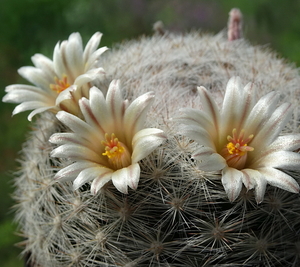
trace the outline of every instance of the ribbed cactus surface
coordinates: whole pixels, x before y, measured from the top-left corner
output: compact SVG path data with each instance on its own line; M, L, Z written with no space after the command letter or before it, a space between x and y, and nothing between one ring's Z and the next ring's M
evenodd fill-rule
M55 182L53 176L62 168L70 164L70 160L50 157L50 152L56 147L48 141L53 133L69 131L52 113L44 113L35 119L34 125L23 147L20 161L21 167L15 178L16 189L14 195L17 205L16 219L24 236L24 254L29 256L28 266L58 267L63 266L117 266L130 267L151 266L170 267L181 266L300 266L300 194L294 194L268 185L262 202L257 204L253 191L243 188L240 195L234 202L230 202L221 182L220 173L200 171L191 154L197 145L194 141L178 133L175 120L180 108L189 107L202 109L196 86L203 86L210 91L218 105L222 104L227 82L233 76L240 76L243 86L252 81L257 88L258 98L274 90L280 95L279 103L289 102L294 105L293 117L282 133L299 133L299 120L300 78L298 70L265 48L253 46L244 40L228 41L222 33L214 36L195 32L185 34L174 34L156 35L120 44L103 55L100 62L106 74L97 85L104 93L113 79L119 79L124 97L130 101L147 92L154 91L155 99L149 110L145 122L145 127L155 127L163 130L167 138L165 142L140 162L141 172L137 190L129 189L128 194L121 193L109 182L95 195L91 194L89 182L74 192L71 182ZM299 172L294 171L291 175L300 183Z

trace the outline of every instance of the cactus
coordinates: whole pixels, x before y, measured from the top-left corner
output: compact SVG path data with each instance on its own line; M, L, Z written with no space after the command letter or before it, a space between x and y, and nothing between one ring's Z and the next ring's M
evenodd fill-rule
M189 138L178 133L174 120L178 113L178 109L186 107L202 108L196 86L205 86L220 107L228 80L233 76L239 76L243 84L253 82L257 88L258 98L273 90L280 95L279 103L290 102L295 106L292 118L284 129L284 133L299 133L299 117L300 77L297 69L266 48L253 46L243 39L228 41L223 33L212 35L195 32L180 34L166 32L162 35L157 34L120 44L101 57L101 65L106 73L96 84L105 94L112 79L120 79L123 95L130 101L147 92L154 91L155 99L144 122L146 126L162 129L167 137L166 141L139 162L141 170L137 190L128 189L128 194L121 193L110 181L96 194L92 194L90 181L74 191L70 181L58 182L53 179L57 172L71 163L70 159L49 156L56 145L49 142L51 134L70 131L50 112L44 112L35 120L33 129L23 147L20 161L21 167L15 178L16 219L24 239L23 255L27 255L27 266L121 266L125 267L156 266L300 266L300 194L294 194L272 186L267 186L263 201L258 204L253 191L243 188L236 200L230 201L223 187L219 173L201 171L191 155L197 144ZM300 181L299 171L288 171L291 176Z

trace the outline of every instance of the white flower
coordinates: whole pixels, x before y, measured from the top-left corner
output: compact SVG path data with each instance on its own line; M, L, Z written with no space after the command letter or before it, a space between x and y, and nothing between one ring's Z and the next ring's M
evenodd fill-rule
M79 33L75 33L71 34L68 40L61 43L57 43L54 50L53 61L41 54L36 54L32 57L32 61L35 67L30 66L22 67L18 71L21 76L36 86L28 85L16 84L6 87L7 94L3 97L3 102L20 103L13 111L13 115L28 110L34 110L29 114L28 119L31 120L33 116L46 110L51 110L56 112L60 109L75 113L78 111L78 103L74 103L74 99L78 99L83 96L88 98L88 93L90 86L88 83L97 79L99 75L104 73L103 69L98 66L98 62L100 55L108 49L104 47L97 49L101 39L102 34L98 32L91 37L84 50L81 37Z
M299 184L283 170L300 170L300 154L292 151L300 149L300 134L278 136L291 117L292 107L288 102L277 107L278 97L275 92L271 92L256 101L254 84L248 84L243 88L239 77L233 77L228 82L222 108L219 112L212 95L203 87L198 88L203 109L199 110L188 108L182 110L183 114L177 119L181 122L180 129L181 133L196 141L201 146L193 156L199 164L199 168L204 171L221 171L223 185L231 202L238 197L243 183L248 190L254 189L257 203L262 202L267 184L295 193L299 193Z
M119 86L119 81L113 80L110 85L105 99L103 94L98 88L94 87L90 89L90 99L82 98L79 102L80 108L85 120L84 121L73 115L64 111L57 112L57 118L63 123L71 129L74 133L59 133L53 134L50 138L50 142L60 145L52 151L51 156L62 158L69 158L75 162L62 169L55 175L55 179L60 180L74 180L73 186L75 190L87 182L93 180L91 187L91 191L94 195L101 189L104 184L111 180L116 188L123 193L127 193L127 186L133 189L137 188L140 175L140 167L138 162L147 156L160 145L165 139L164 131L154 128L143 128L147 111L154 98L154 94L151 92L144 94L136 99L129 105L127 100L123 99Z

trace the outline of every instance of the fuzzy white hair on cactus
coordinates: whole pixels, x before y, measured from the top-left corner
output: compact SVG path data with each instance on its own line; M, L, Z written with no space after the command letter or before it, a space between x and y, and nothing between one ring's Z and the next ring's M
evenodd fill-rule
M58 112L57 118L71 129L74 133L56 133L51 136L50 142L60 145L51 152L52 157L57 157L70 158L76 162L62 169L55 175L55 179L60 180L74 180L74 189L77 189L88 181L93 180L91 187L91 193L96 194L110 179L120 192L127 193L127 186L133 189L137 188L140 175L140 167L138 162L147 156L160 145L166 138L162 130L155 128L143 128L146 113L154 99L153 92L146 93L137 98L130 104L123 99L118 80L113 80L110 85L105 99L103 94L98 88L94 87L90 89L90 99L83 98L78 102L85 121L71 114L64 111Z
M28 121L37 114L49 110L56 112L60 110L65 110L74 114L78 115L79 109L77 100L82 97L88 97L90 85L88 83L95 81L101 77L104 72L103 68L99 67L99 58L107 49L107 47L102 47L98 49L102 34L97 31L90 39L85 48L83 50L81 34L77 33L72 33L67 40L56 44L53 55L53 61L42 54L36 54L32 57L32 61L35 67L30 66L22 67L18 70L19 74L34 85L15 84L6 87L7 94L3 97L3 102L20 103L13 111L13 115L28 110L33 110L28 117Z
M258 100L256 99L255 87L251 82L242 88L240 77L233 77L228 81L222 107L220 112L212 96L203 86L198 88L199 95L203 106L203 110L189 109L182 109L182 114L178 119L181 124L179 128L181 133L196 141L201 147L191 156L197 160L200 169L206 171L216 171L221 170L223 185L231 202L239 196L243 183L248 190L254 188L257 202L260 203L263 199L267 183L294 193L299 193L299 184L289 175L281 170L300 170L300 154L292 152L300 148L300 134L294 134L279 136L280 132L291 118L292 114L292 104L284 103L277 107L278 95L274 92L270 92Z

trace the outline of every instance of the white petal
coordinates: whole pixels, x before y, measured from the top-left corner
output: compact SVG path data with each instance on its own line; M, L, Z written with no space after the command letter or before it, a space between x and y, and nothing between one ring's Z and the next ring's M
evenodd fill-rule
M255 188L255 196L257 203L261 203L264 197L266 187L267 183L266 179L264 177L259 171L251 169L242 169L243 177L242 179L244 184L248 190Z
M132 162L135 163L144 158L147 156L159 146L166 138L166 137L162 130L161 130L154 128L146 128L136 133L132 140L133 151L132 154Z
M266 95L265 95L261 98L259 100L255 106L254 106L249 115L246 119L244 124L243 124L242 128L247 129L249 135L252 134L256 133L260 126L261 128L267 119L268 120L269 118L276 108L276 107L278 100L278 96L275 92L271 92Z
M18 103L29 101L32 101L47 102L48 100L44 93L26 90L27 89L23 90L18 89L20 90L15 90L10 92L4 96L2 100L3 102Z
M266 149L277 137L283 128L291 117L292 113L292 108L291 104L287 103L284 103L274 111L270 118L254 137L252 141L251 142L251 146L255 148L258 148L262 150Z
M12 113L14 115L24 111L36 109L43 108L47 108L47 103L36 101L26 101L28 102L24 102L15 107L15 108ZM49 105L48 107L49 109L53 107Z
M258 179L263 176L257 171L252 169L245 169L241 170L242 174L243 174L242 179L242 181L245 186L247 190L250 190L254 188L256 184L256 179Z
M238 170L233 168L227 167L229 168L224 168L222 172L222 183L230 201L232 202L239 196L242 186L242 178L243 174Z
M279 151L271 153L270 154L263 158L258 160L255 164L256 168L265 167L269 167L278 168L286 170L300 170L300 154L290 151Z
M96 67L97 67L99 58L104 52L108 50L108 48L106 47L102 47L96 51L89 57L87 62L86 63L85 68L86 70L89 69Z
M90 90L90 99L89 99L91 110L92 108L93 113L96 117L99 126L101 126L103 130L103 134L107 133L105 132L110 132L109 129L108 129L112 122L112 115L109 111L106 102L105 98L102 92L96 87L92 87Z
M103 159L102 155L100 155L94 151L84 146L72 144L73 143L70 144L65 144L58 147L54 149L51 153L51 157L66 158L81 160L90 161L98 163L102 165L104 165L108 163Z
M73 85L59 93L56 99L55 105L60 105L61 102L67 99L72 99L72 95L70 93L71 91L76 90L77 86L75 85Z
M53 112L57 111L56 107L55 106L53 107L43 107L34 109L28 116L28 118L27 116L28 121L31 121L34 116L40 113L44 112L48 110L51 110Z
M82 170L76 178L73 183L73 187L75 191L76 190L89 181L95 179L99 179L100 176L101 178L109 173L111 174L112 172L112 170L104 167L98 166L96 166L94 167L87 168ZM94 190L90 190L95 193Z
M93 128L98 129L98 128L101 129L103 136L105 133L99 124L97 120L97 118L90 106L89 100L85 98L83 98L79 100L79 103L80 109L83 115L86 122Z
M63 45L64 42L63 41L61 46L59 43L59 41L54 48L53 57L53 62L55 73L60 74L66 74L67 76L66 66L65 68L64 62L66 61L65 54L61 52ZM58 78L60 78L59 76ZM68 78L70 78L69 76Z
M132 188L132 189L136 189L137 187L140 176L140 169L139 164L135 163L136 164L131 165L126 168L123 168L116 171L112 174L112 181L115 187L121 192L125 194L129 193L128 192L128 186Z
M270 144L267 148L256 153L255 158L257 161L262 159L272 153L283 150L284 151L295 151L299 149L300 149L300 134L293 134L291 135L286 135L277 137L274 142Z
M74 180L75 178L82 170L93 167L98 166L98 164L87 161L78 161L62 169L58 172L56 174L54 178L54 179L62 181L65 181Z
M121 168L123 169L116 170L112 175L112 181L114 185L117 189L119 191L122 193L127 194L128 192L128 187L127 189L128 184L127 183L128 177L128 173L127 168Z
M128 107L125 112L124 117L124 125L126 125L125 129L126 133L125 135L127 140L125 141L129 142L133 135L143 128L143 126L145 122L146 113L148 112L150 105L153 102L154 98L154 94L153 92L149 92L140 96L133 101Z
M49 81L41 69L38 69L34 67L30 66L25 66L27 67L21 67L18 71L19 74L24 78L38 87L40 87L47 91L51 91L50 85L52 81ZM54 84L54 76L53 78L53 82Z
M211 171L219 171L226 167L227 166L226 161L222 156L209 147L203 147L198 150L191 156L194 158L199 162L197 165L199 169L210 172Z
M74 82L74 84L78 85L79 87L84 85L95 80L100 78L102 74L103 76L105 73L103 69L104 68L96 68L98 69L93 69L81 75L77 76Z
M88 146L87 147L92 145L91 149L95 147L95 144L93 144L88 141L77 134L75 133L55 133L50 137L49 142L50 142L57 145L61 145L70 143L77 144L84 146Z
M114 80L110 83L109 88L106 97L106 102L108 107L108 111L112 114L113 125L119 126L123 125L123 116L124 112L123 107L123 98L120 89L120 85L118 80ZM125 130L123 129L119 129L123 131Z
M91 185L91 193L95 195L103 186L104 185L112 179L113 170L107 169L107 171L102 173L102 174L95 179L94 180Z
M93 35L90 39L86 45L86 46L83 53L83 60L85 63L87 62L89 57L95 52L98 47L100 43L100 41L102 37L102 33L98 32L97 32L93 34Z
M26 90L40 93L44 93L46 97L49 94L42 89L41 88L30 85L18 84L12 84L14 85L10 85L5 88L5 92L9 93L9 92L20 90Z
M191 108L184 108L179 111L183 113L174 120L178 121L183 124L188 125L199 125L206 129L214 127L213 123L210 117L207 113L201 110L199 110Z
M95 142L100 142L105 139L104 138L103 136L99 135L99 133L93 128L85 122L83 121L79 118L71 114L64 111L59 111L56 116L62 122L67 126L74 132L84 137L86 137L90 140L92 140Z
M221 123L222 127L220 130L221 136L227 136L229 132L233 131L232 130L231 128L233 124L237 126L240 121L241 116L244 112L243 107L244 109L244 95L243 97L244 92L243 88L241 84L241 81L239 77L232 77L228 82L226 87L221 114Z
M83 52L82 41L81 37L79 33L72 33L69 37L67 44L67 47L65 51L66 63L65 61L66 67L69 71L68 73L72 73L71 78L72 76L73 80L83 72Z
M47 78L47 79L52 80L56 75L56 73L54 71L54 66L52 60L51 60L47 57L41 54L36 54L31 58L33 63L37 68L41 69Z
M195 141L202 146L210 147L214 150L216 150L216 148L215 144L214 144L211 136L210 133L208 133L206 129L202 128L202 126L192 125L181 125L178 130L179 130L179 133L190 138L190 139Z
M207 113L210 118L210 119L215 127L216 134L217 133L219 133L220 128L219 130L220 113L216 103L215 102L211 94L203 87L198 87L198 91L200 96L201 102L203 106L203 110Z
M299 192L299 184L290 176L279 170L272 168L262 168L257 170L262 173L262 174L270 185L283 189L290 192L297 193Z
M127 183L130 188L134 190L136 190L137 189L140 176L140 167L138 163L134 163L126 168L128 173L127 178Z

